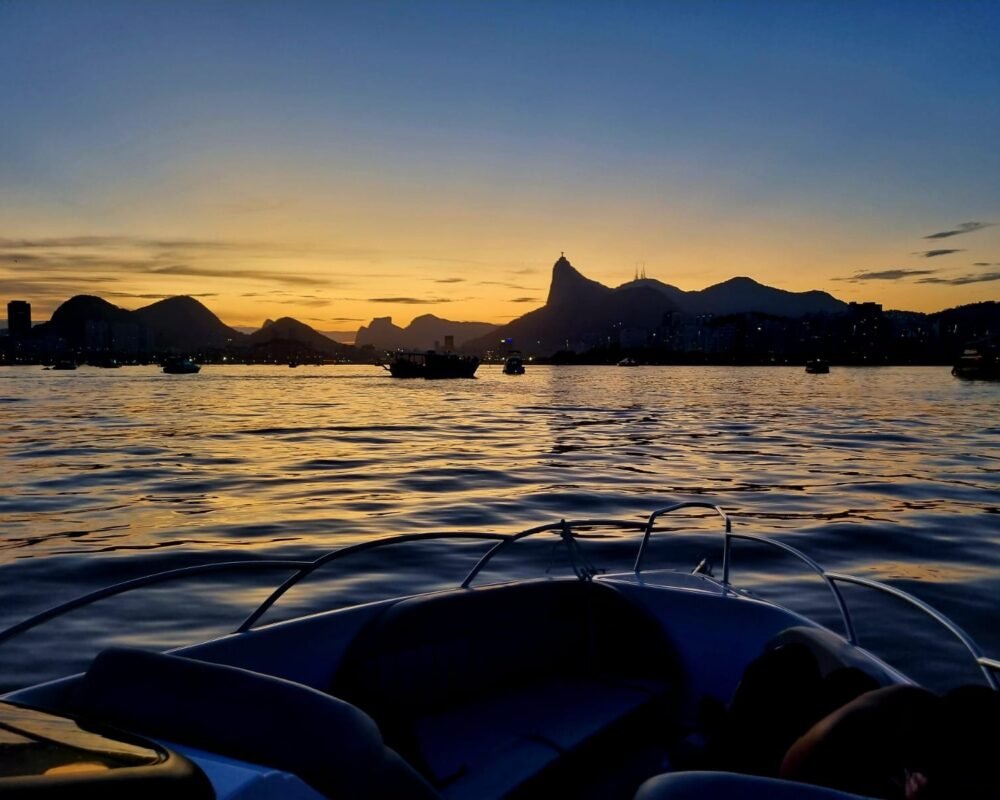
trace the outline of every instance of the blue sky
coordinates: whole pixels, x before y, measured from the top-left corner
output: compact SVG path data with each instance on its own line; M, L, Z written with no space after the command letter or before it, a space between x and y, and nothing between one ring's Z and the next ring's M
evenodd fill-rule
M927 310L1000 296L1000 228L988 227L946 239L952 253L926 258L927 236L970 221L1000 223L1000 3L612 2L118 3L0 2L0 240L0 280L44 308L77 291L102 292L87 280L114 282L122 305L135 306L148 294L205 293L233 324L253 323L281 292L293 313L327 329L388 312L403 321L417 313L501 321L533 308L525 298L544 298L549 268L561 249L587 274L612 285L628 279L639 262L651 276L690 290L742 273L790 289L823 288L841 297ZM412 300L387 309L371 300L388 295ZM16 260L24 243L41 258Z

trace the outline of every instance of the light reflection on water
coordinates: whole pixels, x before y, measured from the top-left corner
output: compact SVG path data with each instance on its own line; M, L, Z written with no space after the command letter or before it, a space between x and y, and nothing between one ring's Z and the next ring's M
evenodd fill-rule
M421 531L483 529L506 533L563 517L636 517L683 499L713 500L733 513L736 529L785 537L827 567L887 579L941 606L994 653L1000 653L995 598L1000 587L1000 385L956 381L942 368L839 369L814 377L797 368L529 368L526 376L504 377L497 366L482 367L476 381L395 381L371 367L207 367L197 376L163 376L154 367L60 373L25 367L0 370L0 404L2 625L91 588L156 570L213 560L253 557L300 558L374 536ZM265 590L271 575L153 592L109 602L30 636L30 643L0 649L4 686L61 672L85 657L66 638L177 644L234 626ZM441 547L425 544L365 557L348 580L336 580L340 567L294 590L284 613L304 611L337 598L346 602L454 584L479 553L476 546ZM821 616L830 612L829 600L797 567L747 544L738 544L735 577L777 599ZM718 537L677 537L657 543L657 557L689 569L704 553L718 557ZM626 567L634 553L634 539L593 542L601 558ZM877 634L894 644L899 632L889 626ZM529 569L510 563L509 575Z

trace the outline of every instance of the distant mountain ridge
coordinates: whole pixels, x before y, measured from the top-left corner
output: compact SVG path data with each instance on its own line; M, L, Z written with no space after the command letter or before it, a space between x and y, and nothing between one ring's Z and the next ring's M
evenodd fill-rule
M245 339L245 335L226 325L212 312L196 299L186 296L176 296L161 300L132 312L154 335L154 346L191 350L208 347L214 349L240 343Z
M79 347L102 349L122 347L126 341L130 350L191 350L203 348L221 349L229 345L243 343L245 335L225 325L216 315L195 299L185 296L171 297L132 311L118 307L100 297L88 295L77 295L64 302L54 311L50 320L33 328L33 336L57 336Z
M97 296L77 295L64 302L54 311L50 320L33 327L33 337L57 337L76 347L92 350L97 349L123 350L131 352L192 352L246 347L272 351L277 357L300 356L308 354L337 355L349 349L301 322L289 317L268 322L250 335L228 326L199 301L188 296L170 297L132 311L117 306Z
M343 351L345 347L307 325L291 317L284 317L275 321L267 320L261 328L248 336L249 346L258 347L266 345L274 345L280 343L287 347L304 347L318 353L333 355Z
M787 317L799 317L811 314L836 314L848 311L847 304L822 291L792 292L767 286L746 277L737 277L699 291L686 291L653 279L639 279L611 288L585 277L562 255L554 264L548 297L545 305L506 324L492 333L492 339L512 339L515 345L535 353L551 353L557 350L593 347L606 343L628 330L654 330L663 324L665 314L720 314L761 313ZM466 345L467 350L486 350L494 343L481 336Z
M764 285L747 277L736 277L698 291L686 291L654 279L642 278L611 288L584 276L563 255L554 264L546 304L502 326L479 322L454 322L425 313L403 328L393 324L391 317L379 317L357 331L355 347L426 349L444 345L447 336L454 336L455 346L469 352L497 351L500 340L511 339L517 348L542 357L565 349L578 353L619 348L645 349L668 358L722 358L734 352L740 358L775 358L826 342L827 349L864 364L896 359L900 363L921 363L919 358L947 359L950 352L973 338L993 335L1000 329L1000 303L989 301L933 312L882 311L878 304L847 304L823 291L792 292ZM245 332L226 325L198 300L185 296L167 298L135 310L121 308L100 297L85 294L72 297L55 309L50 320L33 327L29 351L41 355L67 352L160 355L179 352L223 359L224 353L254 362L335 357L339 360L371 360L372 352L361 353L294 318L284 317ZM0 344L10 345L9 337L1 336ZM1 358L12 350L0 347Z
M685 291L653 279L644 278L624 284L619 289L641 285L655 289L670 299L684 312L702 314L763 313L789 317L796 317L819 313L844 313L849 309L848 304L823 291L792 292L764 285L748 277L735 277L721 283L710 286L702 290Z
M425 314L415 318L404 328L393 324L391 317L374 318L368 326L361 326L355 337L355 346L360 347L370 345L377 350L411 349L424 350L443 346L446 336L453 336L456 348L461 347L470 341L491 334L498 326L490 323L472 322L459 322L443 319L431 314Z

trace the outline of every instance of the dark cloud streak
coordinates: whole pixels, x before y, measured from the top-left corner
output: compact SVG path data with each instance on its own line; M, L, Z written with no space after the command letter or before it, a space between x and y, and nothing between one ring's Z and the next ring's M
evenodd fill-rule
M930 258L942 256L960 252L965 252L961 249L931 249L933 250L922 251L914 253L914 255L918 255L926 258Z
M992 226L992 223L988 223L973 221L960 223L953 229L938 232L922 237L925 239L941 239L974 232Z
M975 274L969 274L953 278L947 278L933 277L920 279L916 283L957 286L1000 281L1000 271Z
M149 274L158 275L175 275L193 277L224 278L238 278L274 282L299 284L305 286L326 286L331 284L329 280L312 276L274 271L231 269L224 267L199 267L180 264L157 268L149 270Z
M874 280L885 280L889 281L902 280L915 276L932 275L939 270L920 270L904 268L893 269L878 271L860 271L851 276L846 277L834 278L831 280L850 282L856 282Z
M444 298L425 298L403 297L379 297L377 298L368 298L367 302L376 303L395 304L428 305L453 302L453 300Z

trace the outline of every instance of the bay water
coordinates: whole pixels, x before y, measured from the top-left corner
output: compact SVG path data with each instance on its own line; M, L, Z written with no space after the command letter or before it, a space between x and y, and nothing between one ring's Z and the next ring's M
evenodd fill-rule
M995 657L1000 648L1000 384L958 381L944 368L833 368L829 375L807 375L799 368L529 366L523 376L504 376L499 365L482 365L475 380L398 381L374 366L207 366L196 376L167 376L154 366L62 372L27 366L0 370L0 627L94 589L159 570L246 559L305 559L370 538L417 532L482 531L509 533L558 519L642 519L651 511L686 499L717 503L732 517L735 532L764 534L797 548L827 568L888 582L942 609ZM7 689L79 670L97 649L115 643L167 648L231 631L288 573L263 568L258 572L187 579L104 600L0 646L0 688ZM397 545L334 563L291 591L265 621L352 603L456 585L487 545L472 541ZM846 589L863 644L931 685L976 678L969 661L941 627L892 600L861 589ZM735 543L733 582L838 628L836 609L822 581L796 560L754 542ZM670 529L656 536L646 565L689 570L706 557L721 575L722 529L718 518L701 511L665 521ZM556 538L517 544L482 580L556 574L565 569ZM629 569L639 541L635 535L596 528L584 543L592 560L608 570Z

